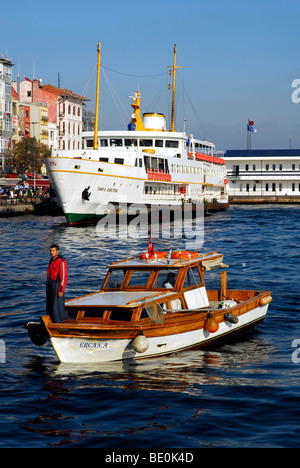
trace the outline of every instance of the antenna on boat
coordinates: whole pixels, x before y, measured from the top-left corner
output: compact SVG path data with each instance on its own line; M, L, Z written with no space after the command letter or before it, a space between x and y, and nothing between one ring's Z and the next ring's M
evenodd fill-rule
M98 149L98 129L99 109L99 93L100 77L101 57L101 42L99 42L98 45L97 50L98 54L97 69L97 75L96 96L96 101L95 116L94 137L94 144L93 149Z
M171 75L173 76L172 85L170 84L168 89L172 89L172 104L171 123L171 127L170 132L175 132L174 124L175 120L175 100L176 80L176 69L179 68L184 68L176 65L176 50L177 48L175 44L174 49L174 57L173 66L169 66L169 73L170 77Z

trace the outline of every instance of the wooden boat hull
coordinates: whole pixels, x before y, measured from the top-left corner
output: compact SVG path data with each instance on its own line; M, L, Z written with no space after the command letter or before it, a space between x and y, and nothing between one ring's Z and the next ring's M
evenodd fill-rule
M239 333L258 324L265 318L269 304L264 305L260 305L240 315L236 307L236 316L238 316L238 323L232 323L226 320L220 321L218 330L212 334L205 329L203 319L197 324L197 328L178 333L166 334L166 327L162 326L159 334L159 326L155 334L151 333L146 327L143 330L148 343L148 348L143 352L136 352L133 346L133 340L139 331L137 329L127 332L127 338L123 336L112 338L112 331L107 330L107 339L103 328L98 338L94 330L90 328L90 337L86 329L81 331L78 328L77 333L73 331L69 336L65 333L59 333L59 326L50 327L50 340L59 360L64 363L100 363L130 359L144 359L168 354L190 348L203 348L217 341L227 338L232 335ZM227 311L234 314L234 308ZM223 310L223 316L227 310Z

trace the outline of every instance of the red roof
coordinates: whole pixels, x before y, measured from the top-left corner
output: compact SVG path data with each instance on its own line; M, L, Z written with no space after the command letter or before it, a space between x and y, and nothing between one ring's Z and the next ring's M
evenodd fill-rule
M45 84L47 85L42 86L42 89L47 92L61 96L71 96L84 101L89 101L91 100L83 96L76 94L69 90L65 89L58 88L49 84Z

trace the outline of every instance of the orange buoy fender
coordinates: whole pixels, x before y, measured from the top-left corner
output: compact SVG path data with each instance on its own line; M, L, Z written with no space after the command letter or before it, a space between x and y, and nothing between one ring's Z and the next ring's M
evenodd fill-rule
M272 296L268 295L270 296L266 296L262 298L261 298L259 302L261 306L264 306L272 302L273 298L272 300Z
M208 313L204 324L204 328L210 333L215 333L219 328L219 324L217 320L209 313Z
M174 259L178 259L182 258L187 259L198 257L198 252L192 251L176 251L172 253L171 258Z

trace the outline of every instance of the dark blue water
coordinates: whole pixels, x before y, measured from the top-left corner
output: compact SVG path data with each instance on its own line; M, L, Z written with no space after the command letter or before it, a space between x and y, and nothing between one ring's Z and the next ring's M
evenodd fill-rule
M105 268L111 261L137 254L146 249L147 239L117 240L97 235L95 227L79 228L67 227L63 218L41 218L29 216L0 220L0 336L2 349L0 389L0 447L62 447L151 448L280 447L300 447L300 366L297 362L297 348L292 347L294 340L300 339L300 297L299 278L300 206L241 207L233 206L230 211L205 218L205 251L217 250L225 253L225 262L230 265L228 276L228 287L272 290L274 299L265 320L252 334L237 342L223 345L209 351L187 351L163 358L132 363L107 364L102 367L59 364L50 344L40 349L33 345L21 325L45 313L45 272L49 258L49 245L57 241L69 265L68 298L98 289L105 273ZM169 242L161 240L156 247L165 249ZM183 248L182 240L176 246Z

